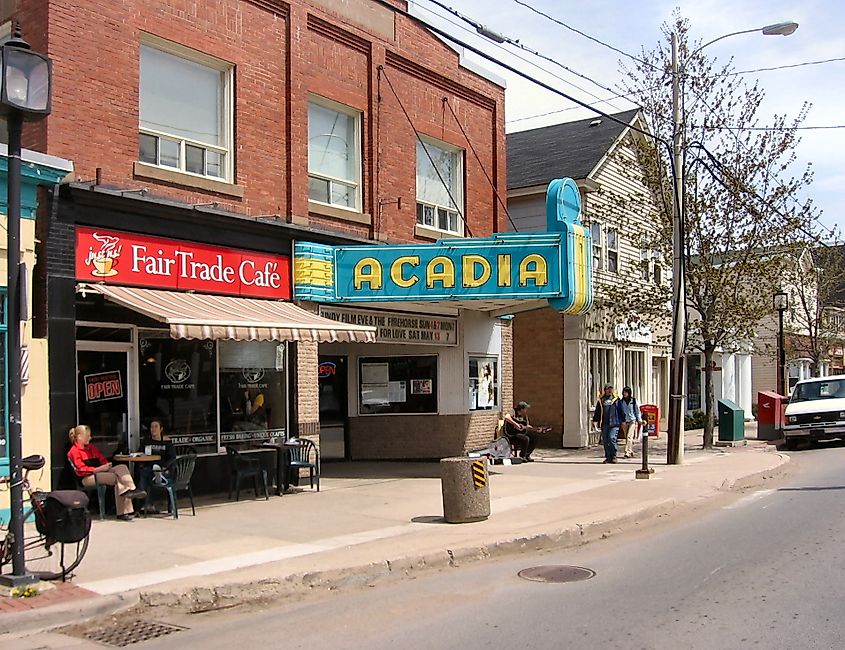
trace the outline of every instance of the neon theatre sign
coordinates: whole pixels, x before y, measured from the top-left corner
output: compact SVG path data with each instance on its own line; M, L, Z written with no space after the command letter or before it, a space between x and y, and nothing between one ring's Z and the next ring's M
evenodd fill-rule
M592 305L591 242L589 230L580 224L580 195L573 180L563 179L552 181L547 192L547 233L503 233L489 238L447 239L431 244L332 246L303 242L295 244L294 274L295 298L302 300L339 303L420 301L546 299L553 308L569 313L584 313Z

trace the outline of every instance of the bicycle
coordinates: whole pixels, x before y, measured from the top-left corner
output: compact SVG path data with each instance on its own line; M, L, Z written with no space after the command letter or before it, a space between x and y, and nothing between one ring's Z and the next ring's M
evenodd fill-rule
M66 543L56 541L40 531L49 529L43 503L49 492L33 490L28 478L29 472L42 469L46 462L43 456L35 455L24 458L21 463L24 473L21 486L28 496L30 505L24 512L24 559L26 570L43 580L65 580L81 562L88 548L89 534L78 542ZM0 521L0 573L12 560L13 532ZM0 484L10 482L10 478L0 478Z

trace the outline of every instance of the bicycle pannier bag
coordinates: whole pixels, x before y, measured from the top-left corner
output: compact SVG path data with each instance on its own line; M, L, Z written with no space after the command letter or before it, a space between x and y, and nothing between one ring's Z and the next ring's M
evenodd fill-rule
M84 492L72 490L60 490L47 493L44 505L44 515L47 531L41 531L52 540L63 543L75 543L81 541L88 535L91 525L91 518L87 509L89 500Z

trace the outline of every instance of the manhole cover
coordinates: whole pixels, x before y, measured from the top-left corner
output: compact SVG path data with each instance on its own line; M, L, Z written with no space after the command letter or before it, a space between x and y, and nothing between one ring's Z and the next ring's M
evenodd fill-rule
M582 567L562 565L548 565L524 569L519 572L518 576L524 579L538 582L561 583L587 580L595 576L595 571Z
M138 620L118 623L113 625L85 631L82 636L95 641L116 647L123 647L167 635L188 628L152 621L143 621Z

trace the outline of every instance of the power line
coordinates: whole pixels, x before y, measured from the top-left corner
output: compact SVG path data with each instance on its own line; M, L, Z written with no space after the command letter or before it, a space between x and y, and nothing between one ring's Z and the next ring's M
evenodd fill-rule
M785 127L749 127L719 126L689 125L695 128L700 128L705 130L746 131L756 131L779 132L802 130L832 130L845 128L845 125L821 125L807 126Z
M636 62L649 67L663 71L650 63L603 41L567 24L560 20L534 7L528 3L521 0L513 0L513 2L528 9L533 12L583 37L620 54Z
M433 4L454 15L474 28L474 32L460 24L422 5L417 5L420 9L424 10L458 28L469 33L478 33L496 39L491 41L496 47L520 60L590 96L603 103L609 102L611 100L603 100L597 95L564 78L559 76L535 63L507 49L499 42L508 44L532 55L550 62L572 74L585 80L611 93L617 93L614 89L604 86L590 77L579 72L539 52L520 43L518 39L514 39L498 34L494 34L479 22L436 0L427 0Z
M581 106L572 106L564 108L537 114L506 120L506 124L514 123L565 112L582 108ZM593 106L604 103L608 103L611 99L620 98L628 98L639 93L636 91L632 92L617 94L610 98L589 103L591 104L588 105Z
M818 65L835 62L845 61L845 57L841 57L837 58L815 61L810 61L793 64L788 64L779 66L762 68L740 71L732 73L734 75L748 74L752 73L768 71L774 71L813 65Z

